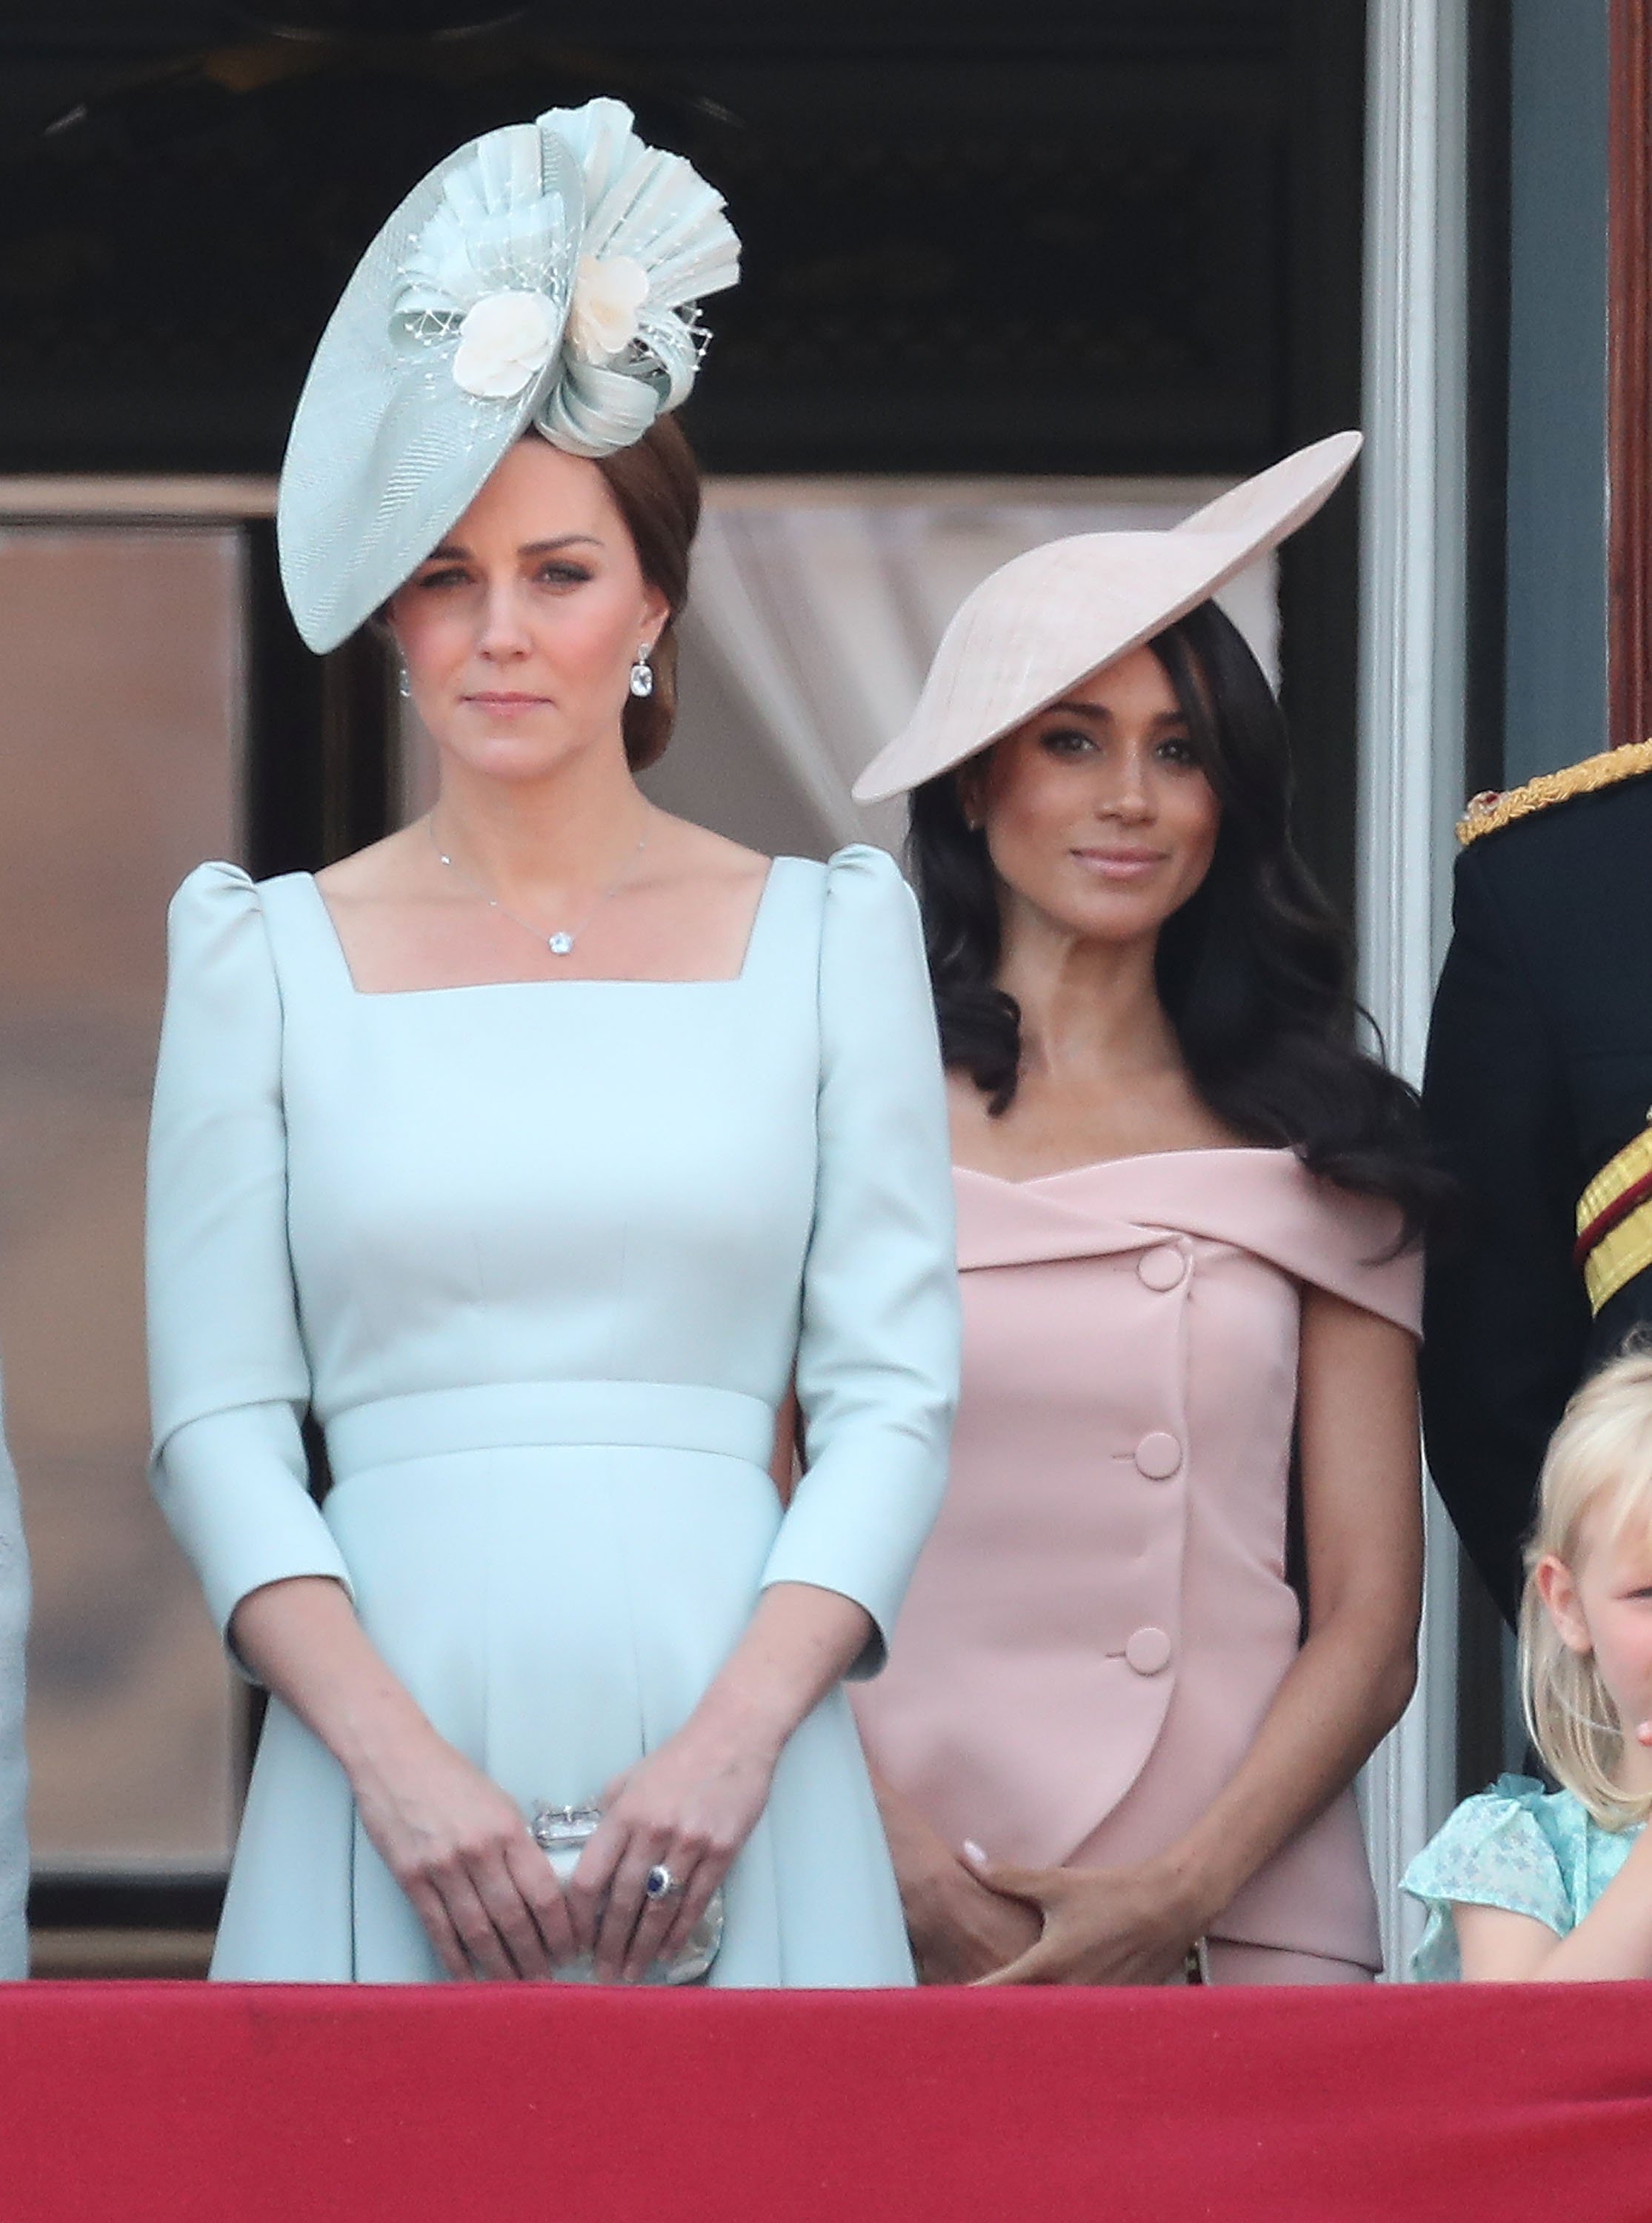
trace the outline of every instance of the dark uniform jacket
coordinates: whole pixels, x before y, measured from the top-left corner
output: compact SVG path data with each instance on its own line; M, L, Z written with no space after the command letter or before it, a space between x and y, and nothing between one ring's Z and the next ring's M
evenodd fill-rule
M1492 828L1475 836L1473 808L1455 878L1453 939L1433 1008L1424 1105L1444 1161L1467 1193L1467 1225L1457 1244L1437 1245L1428 1269L1421 1377L1430 1470L1466 1546L1506 1615L1513 1616L1521 1587L1520 1555L1547 1441L1573 1388L1652 1313L1652 1271L1629 1282L1593 1319L1574 1251L1578 1200L1587 1183L1652 1119L1652 745L1624 750L1538 783L1480 816Z

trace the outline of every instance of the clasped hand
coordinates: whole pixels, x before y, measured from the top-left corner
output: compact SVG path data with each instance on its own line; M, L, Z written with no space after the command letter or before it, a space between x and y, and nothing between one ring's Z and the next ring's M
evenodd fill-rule
M353 1785L363 1827L421 1920L443 1970L454 1979L545 1979L581 1950L569 1910L554 1871L510 1797L443 1738L424 1724L355 1777Z
M984 1985L1037 1984L1119 1985L1165 1983L1178 1974L1189 1948L1204 1930L1205 1916L1161 1870L1152 1863L1101 1869L1027 1868L984 1861L971 1861L973 1872L988 1889L1038 1914L1040 1933L1018 1956L975 1981Z
M607 1786L601 1798L604 1816L564 1888L510 1797L444 1740L425 1728L414 1749L400 1752L354 1785L363 1827L420 1918L443 1968L454 1979L546 1980L562 1965L591 1952L599 1981L638 1981L655 1958L673 1954L688 1936L764 1806L777 1753L712 1735L692 1723ZM646 1898L645 1879L655 1866L667 1867L679 1889L658 1901Z
M566 1888L569 1912L582 1949L592 1950L599 1981L638 1981L656 1959L669 1959L683 1946L766 1804L779 1750L734 1739L693 1722L607 1785L600 1798L604 1819L586 1845ZM656 1867L671 1878L670 1895L650 1899L644 1886Z

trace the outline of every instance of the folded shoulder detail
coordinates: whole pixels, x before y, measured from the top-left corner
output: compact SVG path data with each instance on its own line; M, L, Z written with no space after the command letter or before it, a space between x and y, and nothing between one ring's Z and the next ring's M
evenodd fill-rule
M1319 1287L1416 1335L1421 1330L1421 1259L1415 1250L1393 1251L1399 1220L1393 1206L1340 1189L1310 1173L1291 1149L1239 1148L1166 1152L1107 1161L1039 1181L1015 1183L965 1178L959 1183L959 1265L964 1269L1132 1253L1180 1236L1243 1250L1303 1282Z

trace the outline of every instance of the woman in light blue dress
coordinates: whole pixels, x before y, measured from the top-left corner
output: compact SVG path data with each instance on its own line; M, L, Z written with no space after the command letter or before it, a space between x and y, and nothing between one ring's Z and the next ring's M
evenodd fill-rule
M713 1983L833 1987L910 1981L901 1912L841 1679L875 1670L943 1480L958 1345L944 1099L914 908L889 859L866 849L769 862L651 808L632 778L669 732L672 625L682 602L698 492L686 445L653 407L681 397L669 299L718 285L718 203L683 165L641 148L615 103L594 103L463 148L418 190L373 248L325 337L297 419L281 491L284 570L299 628L322 649L380 610L441 755L441 792L430 817L325 872L255 884L229 865L203 866L176 898L151 1157L150 1287L157 1489L239 1660L272 1691L213 1967L217 1976L325 1981L544 1976L594 1946L599 1975L634 1978L676 1948L719 1885L727 1921ZM531 1809L601 1800L605 1817L565 1892L528 1831ZM359 411L361 365L411 288L422 327L397 332L377 410ZM319 1508L309 1493L299 1423L307 1407L324 1429L333 1487ZM782 1512L792 1466L794 1390L803 1473ZM464 288L471 234L486 282Z

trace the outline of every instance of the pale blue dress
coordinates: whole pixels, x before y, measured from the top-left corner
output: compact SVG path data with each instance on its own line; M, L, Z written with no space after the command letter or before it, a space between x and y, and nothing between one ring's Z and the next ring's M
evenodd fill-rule
M1412 1956L1412 1976L1421 1981L1459 1981L1462 1969L1452 1909L1454 1904L1492 1905L1530 1917L1563 1938L1585 1918L1620 1870L1640 1832L1640 1824L1617 1831L1602 1828L1569 1790L1550 1793L1535 1779L1508 1773L1490 1789L1463 1802L1402 1877L1402 1887L1429 1909L1424 1934Z
M348 1584L371 1637L437 1728L520 1803L579 1804L680 1726L743 1631L763 1584L800 1580L857 1599L879 1629L858 1672L874 1671L940 1496L956 1384L958 1329L944 1086L914 906L886 855L852 847L824 866L788 858L773 864L738 977L707 983L542 982L379 994L357 992L315 881L203 866L175 897L150 1166L149 1285L156 1489L221 1626L250 1590L288 1576L330 1575ZM729 1986L882 1986L912 1980L897 1892L848 1706L835 1690L787 1745L766 1811L729 1876L726 1939L712 1981ZM360 1828L342 1770L280 1703L271 1703L236 1852L212 1973L241 1980L426 1981L440 1973L415 1914ZM784 1516L766 1467L794 1367L806 1427L806 1473ZM308 1407L323 1427L335 1485L320 1509L307 1491L299 1420Z

